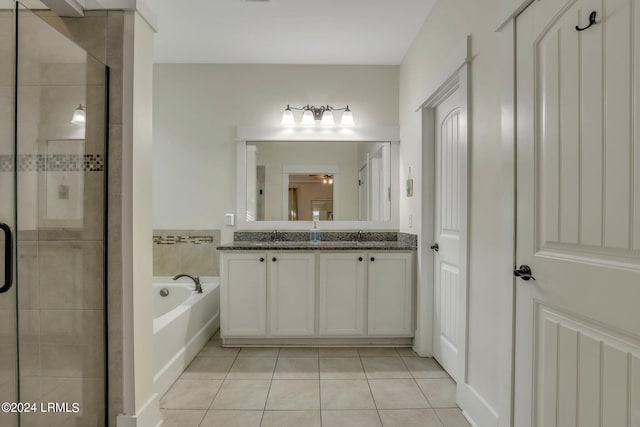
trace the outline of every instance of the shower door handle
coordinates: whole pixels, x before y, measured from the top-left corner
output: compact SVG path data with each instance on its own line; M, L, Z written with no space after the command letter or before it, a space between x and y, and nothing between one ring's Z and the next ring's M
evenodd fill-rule
M0 229L4 230L5 238L5 277L3 286L0 289L0 293L6 292L10 289L12 285L13 275L13 252L12 233L10 227L4 223L0 223Z

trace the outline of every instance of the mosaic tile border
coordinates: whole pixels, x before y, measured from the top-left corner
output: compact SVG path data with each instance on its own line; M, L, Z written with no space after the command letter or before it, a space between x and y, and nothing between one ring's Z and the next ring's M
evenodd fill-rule
M214 236L190 236L192 235L178 236L164 235L162 236L153 236L153 243L160 245L170 245L182 243L183 244L210 244L214 243Z
M26 154L17 156L17 172L104 172L104 155L100 154L87 154L81 155L73 154L69 155L65 154L52 154L48 155L40 154ZM13 172L15 159L14 155L0 155L0 172Z

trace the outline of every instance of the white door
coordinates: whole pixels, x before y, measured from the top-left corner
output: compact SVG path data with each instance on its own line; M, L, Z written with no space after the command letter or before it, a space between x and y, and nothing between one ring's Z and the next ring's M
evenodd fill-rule
M382 149L380 148L371 156L369 161L370 169L370 184L371 182L370 191L370 219L374 221L384 221L384 197L386 192L384 188L384 176L382 166Z
M222 259L221 302L220 306L221 316L221 333L223 338L228 336L239 337L264 337L266 333L266 290L267 286L266 273L266 253L224 253Z
M315 253L293 253L269 252L270 272L270 312L271 336L313 336L315 332Z
M319 292L319 332L321 336L361 336L365 334L364 326L365 322L365 292L366 288L365 267L365 254L361 252L350 252L324 253L319 254L320 261Z
M529 266L535 280L516 279L515 426L592 426L619 427L640 425L640 133L640 4L635 0L544 0L533 3L517 20L517 266ZM576 26L585 27L593 10L596 14L596 24L583 31L577 31Z
M358 191L359 197L359 220L364 221L369 220L368 185L368 167L366 163L359 171Z
M414 304L413 253L370 252L367 256L368 268L368 334L378 336L414 336L413 311Z
M459 307L460 293L465 291L464 280L461 274L460 262L461 242L461 213L462 197L461 186L463 182L461 162L464 151L461 146L460 131L460 118L461 108L458 88L435 108L435 196L435 218L434 235L437 246L434 250L434 333L433 356L456 381L462 366L460 345L464 307Z

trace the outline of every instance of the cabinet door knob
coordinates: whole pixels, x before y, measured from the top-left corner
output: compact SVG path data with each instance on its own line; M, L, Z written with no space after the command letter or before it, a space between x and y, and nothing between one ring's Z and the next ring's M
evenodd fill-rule
M262 257L258 260L260 260L260 262L264 262L265 261L264 257Z
M372 262L375 261L375 257L371 257L370 259Z
M277 260L276 256L275 258L274 256L272 259L273 262L276 262Z
M358 261L362 262L363 261L363 257L359 257L358 260Z

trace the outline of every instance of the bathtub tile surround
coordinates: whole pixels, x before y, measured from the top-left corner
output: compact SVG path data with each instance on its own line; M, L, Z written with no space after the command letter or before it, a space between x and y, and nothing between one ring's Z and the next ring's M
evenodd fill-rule
M239 351L222 347L217 333L201 351L181 378L177 380L160 402L166 426L240 426L244 427L275 426L368 426L470 427L455 402L454 383L440 366L432 359L418 357L401 348L374 349L370 348L243 348ZM240 372L249 373L247 378L236 378L233 374ZM374 373L375 379L365 375L363 366L368 368L367 374ZM206 380L212 376L221 377L216 380ZM397 378L397 372L402 372L402 378ZM207 359L218 359L219 364ZM230 367L228 359L234 360Z
M204 276L219 276L219 259L216 247L220 244L220 230L153 230L153 276L172 276L179 273L186 273Z

